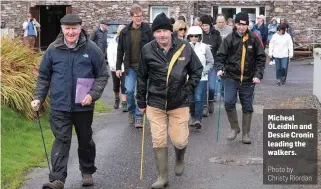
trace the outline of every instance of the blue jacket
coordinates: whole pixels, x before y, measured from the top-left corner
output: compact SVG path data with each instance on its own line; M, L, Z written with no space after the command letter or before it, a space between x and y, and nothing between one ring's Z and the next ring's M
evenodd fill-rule
M108 80L109 76L102 52L93 41L88 40L86 33L82 30L77 44L75 48L69 48L65 45L63 33L60 33L54 42L50 44L42 60L40 65L38 79L35 91L35 98L43 102L45 99L50 87L50 99L51 109L59 111L73 112L82 111L89 111L94 109L94 102L101 97ZM89 93L93 99L92 105L84 106L75 103L75 97L77 78L95 78L94 85Z

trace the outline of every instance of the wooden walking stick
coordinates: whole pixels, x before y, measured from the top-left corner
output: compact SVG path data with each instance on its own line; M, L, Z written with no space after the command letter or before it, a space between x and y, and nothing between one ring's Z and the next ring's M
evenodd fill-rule
M146 119L146 113L144 113L143 120L143 125L142 138L141 153L141 160L140 175L140 180L142 180L143 174L143 164L144 160L143 162L144 158L144 137L145 133Z

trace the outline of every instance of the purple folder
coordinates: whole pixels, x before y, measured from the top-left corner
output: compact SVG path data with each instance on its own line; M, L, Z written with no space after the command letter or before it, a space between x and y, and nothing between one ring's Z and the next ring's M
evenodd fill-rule
M80 103L84 100L85 96L89 93L93 86L93 84L95 80L94 78L78 78L77 81L76 90L76 94L75 103Z

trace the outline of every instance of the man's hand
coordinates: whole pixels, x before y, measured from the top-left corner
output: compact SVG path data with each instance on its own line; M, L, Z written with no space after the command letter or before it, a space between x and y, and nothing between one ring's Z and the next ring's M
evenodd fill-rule
M31 102L31 106L34 111L38 111L41 103L40 100L35 100Z
M259 84L260 83L260 79L259 79L255 77L253 79L253 83L255 84Z
M122 71L121 70L117 70L116 73L116 75L119 79L122 75Z
M92 99L91 95L87 94L84 99L81 103L82 106L90 105L92 103Z
M139 110L143 115L146 111L146 108L141 109L140 107Z
M217 73L217 76L220 77L225 73L221 70L220 69Z

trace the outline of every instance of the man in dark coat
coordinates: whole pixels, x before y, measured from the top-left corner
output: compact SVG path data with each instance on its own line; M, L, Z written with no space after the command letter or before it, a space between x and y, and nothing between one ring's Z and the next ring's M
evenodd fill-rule
M96 172L95 162L96 152L95 144L92 138L93 131L91 127L93 119L95 101L97 101L101 96L107 83L109 76L102 52L93 41L89 40L84 30L81 29L82 20L77 16L72 14L67 14L60 20L62 29L62 33L60 33L56 39L48 48L40 64L38 79L35 91L35 100L30 103L32 107L36 112L45 100L50 88L50 101L51 105L50 120L51 129L55 137L51 152L51 159L52 169L49 175L49 182L43 185L43 189L63 189L67 174L67 166L72 136L72 126L74 125L78 140L78 152L80 168L83 180L82 181L84 186L88 186L93 185L93 181L92 174ZM84 89L86 93L78 93L79 87Z

